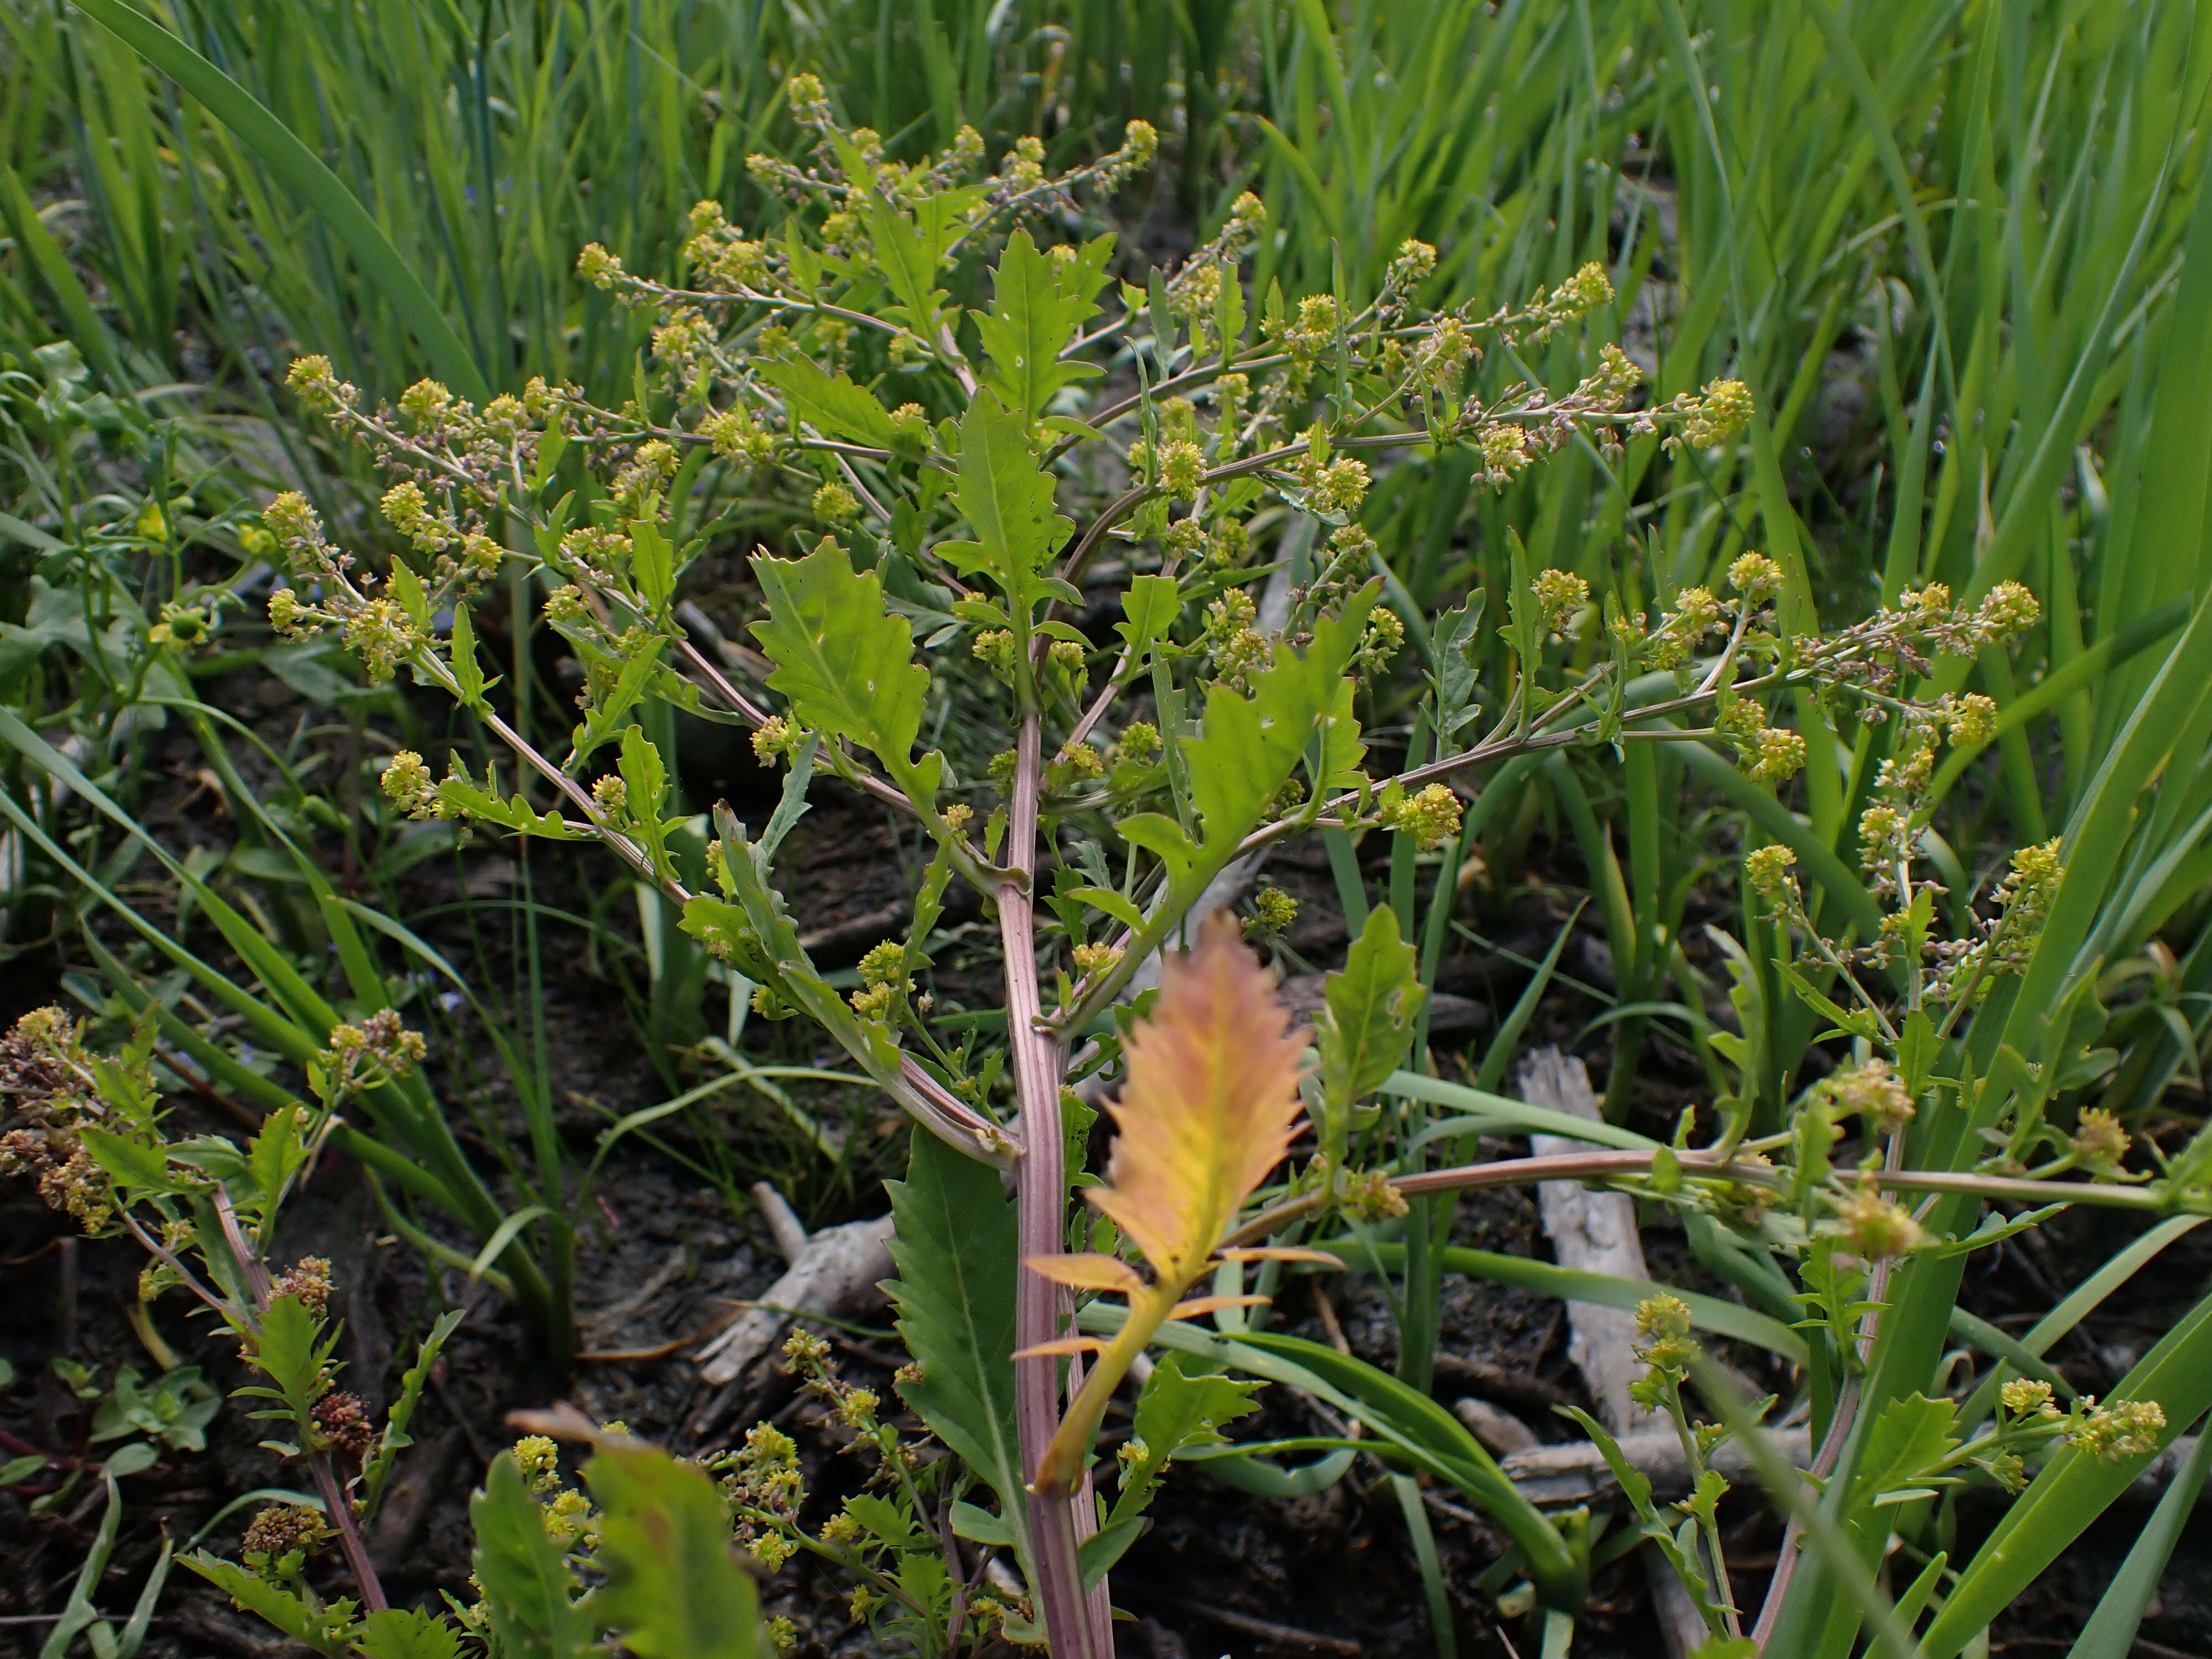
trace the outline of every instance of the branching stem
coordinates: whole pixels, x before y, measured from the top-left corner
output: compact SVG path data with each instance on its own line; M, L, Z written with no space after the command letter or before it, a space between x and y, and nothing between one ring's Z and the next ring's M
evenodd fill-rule
M1387 1187L1401 1196L1501 1187L1562 1179L1599 1182L1647 1176L1662 1154L1674 1158L1685 1177L1786 1188L1790 1172L1768 1164L1723 1160L1707 1153L1655 1148L1650 1151L1609 1150L1508 1159L1420 1172L1390 1179ZM2085 1203L2151 1213L2212 1213L2212 1195L2166 1194L2154 1187L2096 1182L2057 1183L1956 1171L1885 1169L1869 1176L1872 1186L1891 1191L1967 1194L2033 1205ZM1222 1249L1256 1244L1329 1202L1329 1194L1316 1191L1279 1200L1223 1239Z
M1030 1257L1058 1254L1064 1247L1066 1187L1060 1094L1062 1057L1057 1040L1042 1029L1031 880L1035 871L1042 765L1042 712L1032 707L1020 720L1007 830L1006 865L1010 876L995 892L1005 960L1007 1030L1024 1151L1016 1167L1018 1246L1016 1300L1016 1351L1029 1350L1059 1338L1067 1292L1025 1265ZM1077 1493L1037 1489L1030 1506L1036 1601L1055 1659L1111 1659L1111 1636L1099 1629L1085 1592L1078 1551ZM1060 1418L1060 1360L1048 1354L1015 1361L1015 1410L1024 1473L1038 1482Z
M350 1502L326 1452L310 1449L303 1454L361 1596L363 1610L372 1613L385 1610L389 1604L355 1517ZM228 1246L238 1263L240 1274L253 1298L255 1318L267 1310L272 1288L264 1264L248 1243L227 1194L219 1185L214 1188L212 1201ZM304 1422L298 1426L304 1440L311 1434L312 1425Z

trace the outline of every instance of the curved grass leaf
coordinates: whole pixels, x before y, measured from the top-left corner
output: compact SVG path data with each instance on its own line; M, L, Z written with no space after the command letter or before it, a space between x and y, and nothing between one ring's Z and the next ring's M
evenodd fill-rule
M2167 1564L2212 1470L2212 1434L2200 1432L2190 1455L2179 1469L2067 1656L2067 1659L2130 1659L2142 1619L2156 1595Z
M1466 1115L1463 1122L1432 1125L1425 1133L1457 1135L1490 1127L1522 1134L1541 1133L1625 1150L1650 1151L1659 1144L1631 1130L1417 1073L1401 1070L1391 1074L1381 1086L1382 1093L1450 1107Z
M2147 1455L2109 1462L2070 1449L2061 1449L2013 1505L1961 1574L1922 1643L1925 1659L1954 1659L2124 1491L2148 1461ZM2167 1419L2161 1446L2212 1406L2212 1297L2199 1302L2124 1377L2108 1400L2152 1400L2160 1403Z
M270 112L229 76L173 34L118 0L75 0L76 4L191 94L234 131L270 170L298 194L353 252L368 282L386 296L414 330L441 378L459 395L478 404L489 399L490 391L477 363L413 269L336 174Z
M1640 1303L1662 1289L1688 1305L1694 1328L1758 1346L1802 1365L1808 1358L1804 1338L1779 1320L1720 1297L1593 1272L1563 1267L1553 1263L1470 1248L1447 1247L1437 1253L1440 1269L1527 1290L1534 1293L1632 1312ZM1402 1270L1407 1250L1402 1243L1376 1243L1349 1237L1319 1244L1355 1268L1368 1264L1389 1273Z

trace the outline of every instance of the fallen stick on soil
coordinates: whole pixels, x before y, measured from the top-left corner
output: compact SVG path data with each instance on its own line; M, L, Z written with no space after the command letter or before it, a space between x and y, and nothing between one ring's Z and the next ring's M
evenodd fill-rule
M787 1271L702 1347L696 1357L703 1381L717 1386L732 1382L771 1350L793 1316L791 1310L835 1316L894 1271L886 1244L894 1224L890 1215L804 1234L778 1195L776 1206L763 1206L780 1248L797 1247Z
M1559 1266L1633 1280L1649 1279L1638 1234L1634 1200L1625 1194L1588 1188L1577 1182L1558 1181L1540 1184L1538 1202ZM1630 1387L1647 1368L1634 1356L1635 1320L1628 1312L1577 1301L1569 1304L1569 1356L1581 1372L1607 1428L1625 1441L1675 1435L1665 1419L1643 1409L1631 1398ZM1530 1054L1519 1072L1522 1099L1594 1121L1601 1115L1583 1063L1551 1047ZM1711 1634L1673 1569L1655 1549L1645 1552L1655 1606L1669 1653L1680 1659L1703 1646ZM1534 1136L1530 1150L1539 1158L1571 1149L1577 1144L1557 1137ZM1512 1455L1516 1459L1541 1455L1540 1449Z
M1589 1441L1530 1447L1501 1455L1499 1465L1526 1498L1543 1508L1620 1500L1619 1486L1598 1448ZM1630 1467L1652 1481L1655 1498L1672 1498L1686 1493L1690 1482L1679 1437L1669 1430L1627 1435L1617 1443ZM2124 1492L2122 1500L2139 1504L2156 1502L2194 1451L2197 1437L2184 1435L2149 1462ZM1813 1450L1808 1430L1799 1426L1767 1431L1769 1444L1791 1468L1808 1468ZM1715 1450L1711 1465L1735 1483L1746 1484L1757 1480L1747 1453L1731 1439ZM2199 1504L2212 1501L2212 1485L2198 1494Z
M809 1231L781 1192L769 1182L755 1182L750 1190L778 1250L788 1264L795 1264L811 1240Z
M1585 1441L1529 1447L1504 1454L1499 1465L1528 1499L1541 1506L1571 1506L1583 1503L1619 1500L1620 1489L1598 1447ZM1622 1435L1617 1443L1628 1465L1651 1481L1655 1498L1671 1498L1687 1493L1691 1484L1686 1460L1678 1434L1670 1427ZM1804 1427L1768 1431L1768 1443L1792 1467L1802 1469L1810 1465L1810 1436ZM1734 1483L1757 1480L1748 1453L1732 1439L1723 1443L1712 1455L1710 1465Z
M1536 1449L1539 1444L1534 1431L1516 1415L1472 1395L1456 1401L1452 1410L1488 1451L1499 1457Z

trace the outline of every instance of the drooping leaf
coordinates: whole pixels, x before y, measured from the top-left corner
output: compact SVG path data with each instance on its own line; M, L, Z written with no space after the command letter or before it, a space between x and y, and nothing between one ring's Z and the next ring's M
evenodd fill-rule
M316 1608L294 1593L262 1578L240 1565L203 1551L180 1558L182 1565L213 1583L240 1607L327 1659L345 1659L352 1638L352 1601L327 1602Z
M885 608L879 576L854 571L844 547L826 537L811 553L796 562L757 556L751 564L768 603L768 615L750 629L775 665L768 684L788 699L799 721L806 726L857 743L874 752L896 775L909 772L930 675L915 659L910 624Z
M1133 1026L1126 1046L1126 1078L1118 1099L1108 1106L1118 1128L1103 1186L1086 1188L1085 1196L1143 1251L1163 1285L1184 1286L1199 1273L1246 1198L1285 1156L1301 1109L1297 1088L1303 1040L1291 1034L1289 1016L1266 969L1242 942L1235 918L1224 910L1207 919L1194 950L1164 957L1162 988L1152 1016Z
M546 1534L541 1507L527 1489L512 1453L503 1453L491 1462L483 1487L471 1498L470 1512L476 1536L471 1567L483 1589L496 1650L513 1659L580 1659L596 1650L589 1619L573 1600L563 1551Z
M1188 1448L1222 1443L1219 1426L1258 1409L1250 1396L1262 1385L1259 1381L1206 1373L1189 1357L1171 1351L1158 1358L1138 1401L1133 1442L1140 1449L1135 1457L1124 1464L1120 1489L1109 1519L1109 1527L1134 1518L1145 1510L1171 1460Z
M1094 296L1102 277L1104 252L1111 251L1111 238L1102 238L1063 265L1039 252L1026 229L1017 229L1007 241L994 275L992 309L973 313L989 365L982 380L1011 410L1032 421L1043 414L1053 395L1062 386L1102 372L1094 365L1060 362L1060 354L1074 337L1081 325L1098 311Z
M1036 1255L1027 1258L1027 1266L1056 1283L1075 1288L1130 1293L1142 1287L1144 1281L1135 1269L1117 1257L1095 1252Z
M877 448L890 448L895 436L890 417L876 398L843 373L833 374L803 356L763 360L753 365L754 373L783 394L789 414L812 425L826 435Z
M1325 1009L1316 1026L1322 1074L1329 1109L1340 1112L1380 1086L1401 1065L1411 1042L1424 995L1414 947L1401 939L1395 909L1384 904L1370 911L1365 927L1348 951L1344 969L1328 975L1324 984Z
M1547 1601L1555 1606L1576 1606L1586 1584L1587 1562L1501 1470L1490 1455L1448 1408L1389 1372L1328 1346L1279 1332L1249 1332L1233 1341L1204 1336L1188 1327L1168 1328L1185 1334L1170 1340L1186 1351L1207 1352L1237 1369L1315 1391L1296 1374L1302 1370L1330 1391L1316 1394L1340 1410L1353 1410L1377 1435L1397 1442L1435 1474L1454 1483L1495 1519L1529 1559L1533 1576ZM1291 1360L1296 1371L1269 1363Z
M705 1474L653 1448L606 1446L585 1466L585 1479L601 1512L597 1558L607 1580L583 1605L597 1627L617 1632L623 1647L640 1659L750 1659L761 1650L761 1620L753 1579L732 1554L728 1510Z
M917 1131L905 1181L886 1183L896 1222L890 1249L899 1277L890 1285L900 1334L921 1375L899 1385L901 1394L938 1437L998 1494L1006 1522L1025 1538L1025 1482L1014 1409L1015 1264L1018 1233L1015 1207L996 1172Z

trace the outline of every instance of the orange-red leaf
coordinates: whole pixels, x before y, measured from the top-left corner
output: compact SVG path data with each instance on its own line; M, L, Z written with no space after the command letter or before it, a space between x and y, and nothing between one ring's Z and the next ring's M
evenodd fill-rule
M1271 1298L1255 1295L1223 1295L1202 1297L1176 1303L1167 1316L1170 1321L1196 1318L1226 1308L1265 1305Z
M1074 1288L1134 1293L1145 1288L1145 1280L1133 1268L1118 1259L1101 1253L1034 1255L1026 1259L1028 1267L1051 1281Z
M1138 1245L1164 1284L1178 1290L1194 1280L1245 1200L1285 1155L1299 1115L1298 1064L1305 1042L1291 1035L1290 1014L1276 994L1272 976L1240 939L1237 921L1225 911L1207 919L1195 950L1164 958L1162 989L1152 1017L1133 1029L1126 1048L1127 1076L1119 1100L1108 1106L1118 1129L1103 1187L1086 1189L1090 1200Z
M1075 1335L1047 1341L1015 1352L1011 1358L1017 1359L1046 1357L1068 1356L1089 1352L1103 1352L1108 1345L1099 1338L1085 1335Z
M1341 1270L1346 1266L1340 1258L1328 1251L1302 1247L1268 1246L1265 1247L1239 1247L1221 1249L1216 1253L1220 1260L1238 1262L1267 1261L1311 1263Z

